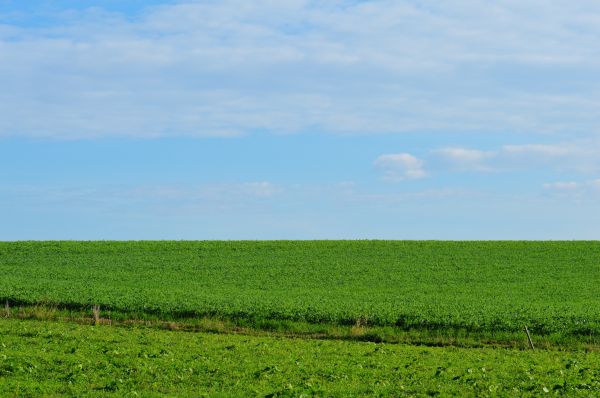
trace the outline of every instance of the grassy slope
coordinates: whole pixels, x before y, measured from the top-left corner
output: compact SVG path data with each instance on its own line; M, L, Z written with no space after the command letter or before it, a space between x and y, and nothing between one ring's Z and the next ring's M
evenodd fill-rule
M163 331L152 328L130 328L79 325L72 323L9 320L0 318L0 396L7 396L145 396L276 396L429 396L540 396L547 390L552 394L572 396L598 396L600 392L600 355L596 353L487 349L437 348L339 341L327 341Z
M0 243L0 298L23 303L42 302L88 308L93 304L112 309L115 317L121 310L127 317L153 313L163 319L207 315L232 319L261 320L270 319L345 324L394 325L403 329L461 329L469 331L519 331L526 323L535 334L555 333L573 336L600 336L600 242L508 242L294 241L289 242L32 242Z

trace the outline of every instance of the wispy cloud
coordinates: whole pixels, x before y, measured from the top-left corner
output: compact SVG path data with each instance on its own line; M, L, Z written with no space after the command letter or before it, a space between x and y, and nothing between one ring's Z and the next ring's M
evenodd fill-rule
M137 185L69 186L65 185L53 186L40 185L0 187L0 196L12 200L20 197L20 201L40 206L59 203L71 206L87 206L100 203L107 205L115 205L139 203L152 204L169 203L173 205L182 205L231 206L238 207L269 200L284 193L284 187L267 181L247 182L194 185Z
M194 195L198 197L211 198L220 200L237 199L250 199L255 198L264 199L273 197L283 192L284 188L267 181L262 181L258 182L249 182L233 184L216 184L205 186L198 190Z
M600 171L600 144L596 141L575 141L552 144L529 144L507 145L491 150L483 150L465 147L448 147L432 150L429 156L432 163L442 164L440 167L456 171L505 171L546 169L558 171L569 171L588 174Z
M600 3L588 2L575 7L568 3L497 1L491 7L487 1L423 2L418 4L380 0L364 2L253 1L225 0L216 2L186 1L147 8L133 16L93 8L48 15L42 27L7 19L0 29L0 72L0 136L26 136L71 138L117 136L153 137L178 135L211 136L233 136L256 131L282 132L389 133L415 131L498 133L507 131L597 136L600 123L597 71L600 61L596 40L600 32Z
M568 181L561 180L543 183L543 188L547 191L569 191L589 194L595 186L600 186L600 180L589 180L590 176L594 176L600 173L600 145L594 141L573 141L553 144L515 144L499 146L492 149L477 149L472 147L452 146L431 149L418 158L408 153L384 154L375 159L374 164L383 174L382 180L393 182L422 178L426 176L432 177L432 181L438 185L443 183L448 174L479 173L495 174L491 179L498 178L498 174L519 172L522 180L529 179L535 186L541 182L534 183L533 174L542 172L548 175L555 175L557 179L568 176L575 179Z
M558 157L571 155L578 150L571 146L567 145L529 144L524 145L505 145L502 149L502 151L508 154L520 154L548 157Z
M406 180L419 179L426 176L423 161L408 153L399 153L397 154L387 154L379 156L374 162L375 166L383 171L383 179L396 182Z
M571 181L566 182L560 181L559 182L545 183L543 185L544 189L562 190L574 190L579 188L582 184L577 182Z
M443 162L447 163L452 167L461 170L477 170L481 171L488 170L489 166L485 164L488 160L496 156L496 153L491 151L484 151L476 149L459 147L446 147L433 151L434 156L440 158Z
M543 184L543 188L550 196L555 197L580 201L591 200L595 202L600 198L600 179L593 179L591 180L569 181L558 181L546 183Z

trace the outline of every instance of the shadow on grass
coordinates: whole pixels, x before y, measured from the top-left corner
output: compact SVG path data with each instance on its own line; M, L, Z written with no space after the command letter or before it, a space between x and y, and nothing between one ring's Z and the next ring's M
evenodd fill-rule
M370 325L365 317L360 317L352 324L320 323L275 319L267 319L251 317L226 317L215 315L181 314L172 315L153 312L135 312L115 311L95 305L87 307L72 303L53 304L44 302L40 303L32 303L5 300L5 305L1 316L8 318L73 322L92 325L109 325L117 327L146 327L188 332L227 333L276 336L291 338L340 340L364 342L418 345L436 347L452 346L466 348L494 347L527 350L529 345L524 331L488 330L474 330L470 328L444 327L437 325L425 325L421 327L392 325L388 326ZM544 333L530 329L537 349L554 350L580 350L600 352L600 337L592 329L582 328L564 333Z

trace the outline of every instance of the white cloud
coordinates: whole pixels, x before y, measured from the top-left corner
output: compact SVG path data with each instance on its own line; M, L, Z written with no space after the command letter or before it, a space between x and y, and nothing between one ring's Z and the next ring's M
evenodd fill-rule
M569 182L562 182L558 181L560 182L546 183L542 186L546 189L565 190L573 190L578 188L582 185L581 184L576 182L571 181Z
M424 178L427 174L423 167L423 161L408 153L399 153L397 154L385 154L378 157L374 162L375 166L384 172L383 180L394 181L398 181Z
M573 148L568 146L562 145L534 144L528 144L524 145L505 145L502 149L505 153L510 154L523 154L533 156L543 156L550 157L565 156L569 155L573 153Z
M590 2L573 7L569 2L517 2L509 0L494 2L461 0L447 3L431 0L416 4L386 0L317 2L260 0L249 2L225 0L208 2L189 1L148 8L136 16L125 16L96 9L61 14L43 27L1 25L0 34L0 98L0 136L26 136L71 138L108 136L237 135L259 130L275 132L323 131L341 133L403 132L414 131L516 132L597 135L600 122L599 82L595 75L600 62L596 39L600 33L600 3Z
M455 171L506 171L544 169L558 171L568 171L586 174L600 172L600 144L597 140L589 141L578 141L550 144L531 144L505 145L493 150L483 150L461 147L447 147L434 150L430 152L428 161L433 164L437 164L441 169Z
M487 170L486 161L495 156L495 152L459 147L447 147L434 151L434 155L442 159L444 162L448 163L453 167L463 170L476 170L480 171Z
M268 199L284 192L283 187L277 185L267 181L260 181L256 182L226 183L203 185L193 189L188 187L187 196L191 199L205 201L203 200L222 202L242 203L247 200L259 200Z
M280 193L284 190L283 189L271 183L266 181L260 182L254 182L246 183L242 184L239 188L241 193L252 196L265 198L273 196Z
M54 203L84 204L101 203L125 203L129 202L152 203L160 203L165 202L177 204L193 203L208 204L223 204L229 206L241 206L270 199L284 193L284 187L265 181L256 182L222 183L195 185L155 185L133 186L106 185L97 187L41 186L24 186L0 187L0 194L17 197L23 200L42 204L47 202Z
M520 168L541 168L562 171L572 171L586 174L595 173L600 170L600 143L596 140L591 141L576 141L548 144L506 145L500 151L501 160L505 167Z
M600 196L600 179L592 179L594 180L572 181L560 181L543 184L543 188L552 196L557 197L573 199L580 201L589 200L596 201Z

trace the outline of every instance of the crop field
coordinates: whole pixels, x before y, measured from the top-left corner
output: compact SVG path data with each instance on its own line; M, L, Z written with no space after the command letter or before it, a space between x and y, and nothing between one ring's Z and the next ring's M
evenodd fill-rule
M600 334L600 242L469 242L391 241L351 241L191 242L157 241L153 242L16 242L0 243L0 299L10 305L44 304L79 310L97 305L116 316L154 316L166 319L190 318L205 316L242 320L282 320L345 325L361 324L423 330L456 329L487 332L521 331L525 324L537 335L552 334L593 337Z
M333 340L328 341L218 334L191 333L143 328L124 328L55 322L6 320L0 318L0 396L117 396L121 397L188 396L234 397L239 396L283 397L290 396L451 396L471 397L502 396L520 397L544 395L594 397L600 393L600 357L597 353L548 351L523 351L485 348L423 347L389 344L362 343Z
M599 396L600 388L600 242L443 242L421 241L274 241L192 242L160 241L148 242L0 242L0 298L5 307L0 310L0 396L340 396ZM532 332L537 349L530 350L523 329L526 325Z

